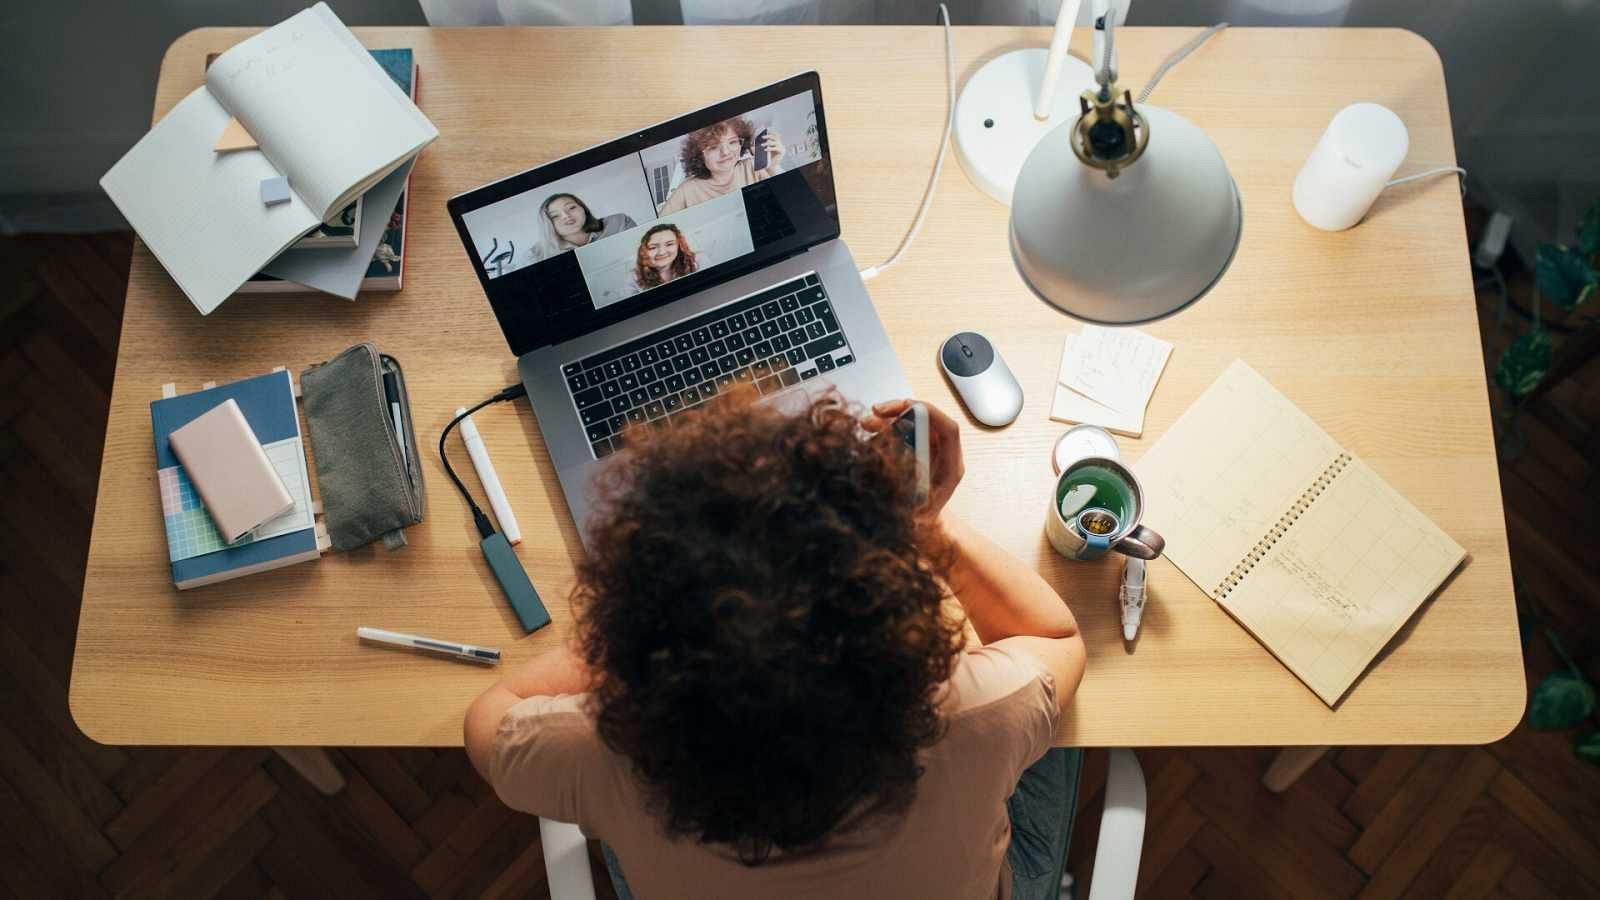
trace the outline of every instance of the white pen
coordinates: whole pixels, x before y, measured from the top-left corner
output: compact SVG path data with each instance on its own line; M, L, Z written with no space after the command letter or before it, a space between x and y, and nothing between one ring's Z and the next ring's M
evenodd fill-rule
M520 542L520 531L506 495L501 485L480 434L469 415L461 418L459 427L463 441L487 495L501 531L505 535L507 542L514 545ZM466 408L457 408L456 417L465 416Z
M449 655L461 659L493 665L501 660L501 650L426 638L419 636L366 627L358 627L357 634L359 639L416 649L431 651Z

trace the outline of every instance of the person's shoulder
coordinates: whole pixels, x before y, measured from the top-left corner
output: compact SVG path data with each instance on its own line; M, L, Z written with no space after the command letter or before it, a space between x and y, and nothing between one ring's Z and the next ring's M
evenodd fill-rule
M940 713L948 728L931 760L951 761L970 773L978 767L997 776L996 788L1009 793L1023 769L1039 758L1049 746L1060 721L1053 677L1044 665L1023 650L1000 643L965 652L949 682Z
M598 741L592 718L585 708L585 695L538 696L527 698L510 707L502 718L497 731L497 739L502 742L509 742L538 733L576 738L594 737Z
M987 645L963 652L952 675L944 706L947 717L968 716L996 706L1019 703L1028 704L1047 699L1053 704L1054 678L1041 662L1026 652L1000 643Z
M488 780L504 804L523 812L579 824L587 830L614 821L619 810L627 810L627 762L605 746L586 707L587 694L527 698L509 709L499 723Z
M682 210L688 205L688 193L693 190L692 186L698 184L698 179L690 178L685 180L670 192L668 197L658 211L658 217Z

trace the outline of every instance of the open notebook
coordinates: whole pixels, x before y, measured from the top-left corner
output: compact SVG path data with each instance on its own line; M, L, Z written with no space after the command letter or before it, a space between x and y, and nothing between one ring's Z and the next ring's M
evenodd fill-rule
M1336 703L1407 620L1463 560L1465 551L1355 456L1348 452L1249 366L1237 359L1134 466L1146 493L1143 520L1166 538L1166 556L1331 707Z
M365 193L437 137L437 130L324 3L319 3L223 52L205 72L205 84L183 99L100 180L104 188L147 245L202 314L208 314L280 252ZM232 117L237 119L259 143L259 148L219 152L212 149ZM291 192L288 202L266 205L261 196L262 180L287 175Z

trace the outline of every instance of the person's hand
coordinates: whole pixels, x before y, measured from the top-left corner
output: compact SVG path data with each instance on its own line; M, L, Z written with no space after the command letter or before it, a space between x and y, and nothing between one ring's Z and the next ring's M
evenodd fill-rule
M773 173L778 172L778 163L786 152L780 135L776 131L768 129L763 142L763 148L767 154L767 162L766 171Z
M960 443L960 430L956 422L932 404L924 403L928 412L930 461L929 466L929 495L925 511L937 517L964 476L964 464ZM863 428L872 433L881 432L909 409L914 401L907 398L877 403L862 421Z

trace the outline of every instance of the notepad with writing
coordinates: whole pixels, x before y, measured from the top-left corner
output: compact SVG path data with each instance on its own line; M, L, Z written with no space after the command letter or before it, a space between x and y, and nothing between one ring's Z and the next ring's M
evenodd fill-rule
M1134 466L1146 494L1143 521L1166 538L1166 556L1330 706L1335 705L1393 636L1465 558L1464 549L1241 360L1236 360Z

